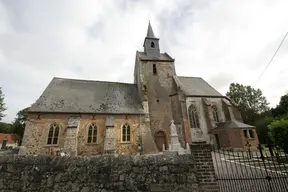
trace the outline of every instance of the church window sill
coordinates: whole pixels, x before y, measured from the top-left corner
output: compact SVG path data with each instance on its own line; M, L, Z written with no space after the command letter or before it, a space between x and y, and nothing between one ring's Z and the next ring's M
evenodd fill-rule
M123 142L122 140L121 144L131 144L130 140L129 142Z
M47 148L54 147L58 147L58 144L47 144L43 147Z
M87 146L99 145L99 143L86 143Z

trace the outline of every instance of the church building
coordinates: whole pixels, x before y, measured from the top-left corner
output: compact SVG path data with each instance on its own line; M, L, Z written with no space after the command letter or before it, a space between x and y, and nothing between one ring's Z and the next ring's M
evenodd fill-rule
M160 53L159 39L155 36L149 21L147 33L143 43L144 51L136 51L134 74L134 83L124 83L60 78L54 77L37 101L30 107L22 144L25 148L26 154L51 154L51 150L60 150L73 155L82 155L86 156L113 153L129 155L135 155L140 150L142 154L155 154L168 149L170 142L170 126L172 120L175 124L180 144L184 148L192 142L205 141L219 148L230 148L245 149L248 141L252 147L256 147L258 143L255 127L243 123L241 116L235 104L228 98L221 94L200 77L189 77L177 76L175 69L175 60L167 53Z

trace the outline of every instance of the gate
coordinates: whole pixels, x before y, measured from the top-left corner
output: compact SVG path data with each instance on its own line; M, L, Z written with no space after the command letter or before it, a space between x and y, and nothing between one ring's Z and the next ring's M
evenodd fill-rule
M260 144L257 151L251 151L248 144L248 151L236 151L220 149L212 149L212 156L216 174L216 178L218 182L220 188L220 192L288 192L288 155L282 151L278 148L268 144L267 148L262 148Z

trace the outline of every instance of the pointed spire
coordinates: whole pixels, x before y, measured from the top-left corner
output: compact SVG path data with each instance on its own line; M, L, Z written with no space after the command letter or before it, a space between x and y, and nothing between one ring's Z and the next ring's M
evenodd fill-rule
M149 22L147 31L147 33L146 37L155 38L156 38L153 31L152 27L150 23L150 19Z

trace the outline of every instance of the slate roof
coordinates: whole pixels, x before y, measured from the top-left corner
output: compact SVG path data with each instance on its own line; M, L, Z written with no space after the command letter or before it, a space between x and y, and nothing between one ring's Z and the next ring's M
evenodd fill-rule
M214 129L224 129L239 128L254 128L254 126L249 125L238 121L236 120L231 120L233 121L220 122L218 123L216 128Z
M144 60L145 62L145 60L152 61L150 60L159 61L174 61L174 60L171 56L166 53L160 53L160 57L155 58L153 57L154 58L149 57L145 52L136 51L138 52L136 53L140 59L140 60Z
M29 110L29 112L44 112L89 113L123 114L140 114L144 113L136 84L109 82L85 80L58 78L54 77L39 99L33 104Z
M184 93L185 95L190 96L204 96L221 97L225 97L221 94L210 85L204 80L202 78L198 77L188 77L178 76L176 77L174 76L176 83L178 82L181 89ZM178 81L177 79L178 77Z
M147 37L152 38L156 38L153 31L152 27L150 23L150 20L149 22L147 32L146 38Z

